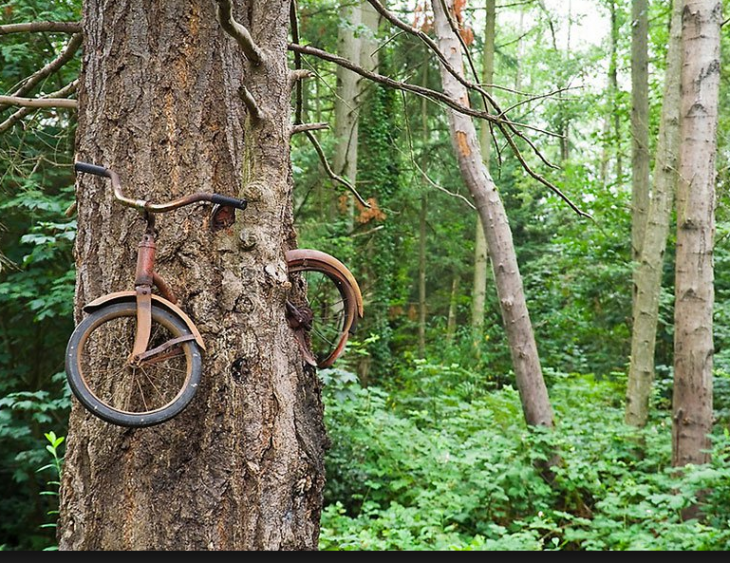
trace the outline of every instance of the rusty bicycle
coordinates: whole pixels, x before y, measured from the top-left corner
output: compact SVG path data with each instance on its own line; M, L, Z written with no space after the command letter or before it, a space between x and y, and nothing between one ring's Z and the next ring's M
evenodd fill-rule
M77 161L74 170L110 179L115 199L121 205L135 209L143 214L147 223L138 246L134 290L111 293L93 300L82 308L87 315L76 327L67 344L65 360L67 380L74 395L87 410L107 422L126 427L148 427L167 421L181 412L193 399L201 379L205 346L202 336L192 320L180 307L170 287L155 270L155 215L200 202L213 203L213 216L233 213L247 208L246 200L223 195L198 192L166 203L157 203L129 198L124 192L119 176L112 169ZM330 367L342 353L363 312L362 296L356 279L344 264L329 254L311 249L294 249L285 253L292 290L285 304L287 320L306 362L320 368Z

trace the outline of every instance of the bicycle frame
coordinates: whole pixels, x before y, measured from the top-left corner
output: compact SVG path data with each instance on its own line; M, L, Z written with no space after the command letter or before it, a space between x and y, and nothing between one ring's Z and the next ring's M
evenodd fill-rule
M248 205L245 200L222 195L199 192L164 203L152 203L148 201L129 198L124 193L119 176L112 170L104 167L82 162L76 162L75 169L80 172L84 172L110 179L115 199L122 205L136 209L144 214L147 225L138 249L134 294L137 307L137 324L134 345L128 361L132 364L137 364L163 351L159 349L146 351L151 335L152 317L153 287L156 287L162 296L169 304L168 308L174 307L177 313L182 313L175 306L177 300L164 280L154 272L155 251L154 214L168 212L198 202L205 201L220 205L243 210ZM203 346L199 333L189 319L185 321L193 333L190 338L184 338L168 342L173 344L194 338Z

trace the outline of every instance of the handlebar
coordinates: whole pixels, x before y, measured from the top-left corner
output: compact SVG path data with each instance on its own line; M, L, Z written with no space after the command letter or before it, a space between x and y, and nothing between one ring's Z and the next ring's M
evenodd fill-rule
M115 198L123 205L152 213L160 213L169 211L201 201L206 201L224 206L233 207L243 210L248 206L246 200L218 194L198 192L166 203L151 203L145 200L135 200L127 197L124 193L118 175L110 169L100 166L84 162L76 162L74 167L77 172L87 173L111 179Z

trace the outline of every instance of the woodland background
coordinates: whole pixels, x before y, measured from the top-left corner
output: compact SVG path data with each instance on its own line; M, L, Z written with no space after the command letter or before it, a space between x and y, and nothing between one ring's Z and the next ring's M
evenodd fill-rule
M330 178L305 134L293 137L294 197L300 245L330 252L349 266L364 288L366 315L342 360L322 373L330 438L320 549L409 550L726 550L730 545L730 238L730 80L724 63L721 82L715 250L714 399L715 419L711 463L678 471L671 466L671 406L673 367L674 227L667 245L656 348L656 377L649 421L642 429L625 424L624 413L632 324L630 61L631 3L627 0L544 1L497 2L494 81L503 105L520 107L518 121L566 134L567 143L545 134L531 136L542 154L560 169L550 170L532 154L529 162L592 218L581 217L527 173L506 147L493 147L490 167L508 214L556 424L555 431L526 431L496 294L488 281L482 328L475 334L472 310L476 220L453 153L443 108L370 82L363 86L359 116L356 188L372 207L354 205L348 191ZM71 399L63 371L63 353L73 326L75 222L63 213L73 201L74 111L60 109L37 111L8 124L13 108L0 113L0 546L8 550L53 548L57 484ZM348 3L331 0L300 0L300 33L322 49L337 53L343 29L378 42L381 74L440 89L438 66L416 39L352 24L346 18ZM13 34L0 36L0 91L10 93L20 80L57 57L69 38L63 34ZM331 163L344 158L334 136L337 72L331 64L308 58L305 66L316 76L305 83L302 110L311 122L328 122L332 130L315 133ZM653 155L660 113L671 2L650 2L650 150ZM1 2L0 25L28 21L79 21L80 0ZM484 47L484 2L468 1L462 7L469 47L479 65ZM73 81L80 68L76 57L39 84L35 93L50 93ZM389 4L401 18L428 31L428 20L422 1ZM535 471L534 464L557 448L564 460L551 487ZM682 513L705 490L701 518L684 519ZM586 36L580 9L587 9L601 26ZM730 60L730 35L724 25L722 61Z

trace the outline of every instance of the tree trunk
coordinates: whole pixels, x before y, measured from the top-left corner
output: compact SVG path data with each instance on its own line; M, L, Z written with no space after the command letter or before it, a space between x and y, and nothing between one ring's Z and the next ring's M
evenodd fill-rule
M604 121L604 143L601 162L601 180L604 184L609 182L609 170L611 158L611 146L615 147L615 181L619 182L623 174L623 170L620 141L620 119L618 103L618 45L620 29L617 10L616 0L609 0L610 20L610 53L608 73L607 77L608 81L607 93L609 102L609 109Z
M632 37L631 60L632 96L631 125L632 133L632 259L638 263L642 251L647 212L650 199L649 109L648 84L648 0L632 0Z
M662 109L656 152L652 195L648 210L640 257L635 275L636 293L632 334L630 365L628 377L625 423L642 428L647 423L654 376L656 337L664 258L669 230L674 193L676 188L679 144L681 49L681 18L684 0L674 0L671 19L670 40L668 48Z
M361 26L369 31L359 37L359 65L369 71L377 71L380 63L378 52L377 37L381 16L367 1L361 0L357 8L360 12ZM387 295L387 290L383 291L383 285L389 285L386 280L387 276L374 276L373 265L377 260L372 256L376 249L369 236L364 238L358 251L364 253L364 269L361 269L361 276L365 273L361 286L365 295ZM360 147L363 143L363 131L366 137L368 124L363 119L363 127L360 126L360 119L363 111L367 111L369 93L366 88L368 84L360 77L356 75L358 79L356 102L358 109L356 116L357 122L357 149L355 170L361 166L363 152L367 153L368 147ZM360 358L357 365L357 372L361 382L365 386L369 383L374 359L372 352ZM381 308L380 314L383 318L376 318L378 312L373 312L361 326L361 334L368 334L372 331L373 323L387 322L387 313ZM374 332L380 335L382 342L377 343L380 349L389 347L389 339L382 326ZM381 194L375 194L379 185L367 184L379 204L383 205ZM373 305L378 306L371 299L368 304L368 310L373 311ZM378 365L375 372L380 372L387 365ZM375 360L384 360L380 357Z
M215 3L186 0L108 2L86 0L83 13L85 44L79 96L78 158L116 169L132 197L163 201L199 190L248 197L249 205L232 228L212 232L208 205L189 207L158 217L158 272L166 278L207 342L202 383L189 407L177 417L161 425L137 430L105 424L73 402L61 496L59 546L63 550L308 550L317 549L324 474L325 433L319 383L315 373L304 369L295 340L285 320L286 274L285 251L294 245L290 199L292 182L289 159L290 91L286 52L290 2L238 2L236 14L266 54L259 67L246 62L237 43L222 30L216 18ZM136 213L113 202L109 183L85 176L77 184L78 212L76 318L87 301L109 292L131 288L136 248L144 223ZM237 93L244 84L263 112L263 119L253 119ZM238 244L243 230L256 245L247 251Z
M475 352L479 355L483 338L483 328L485 315L486 290L488 267L488 253L484 230L481 220L477 215L476 222L473 289L471 319L472 335ZM495 33L496 13L496 0L486 0L486 16L482 81L488 91L493 80L494 74ZM485 165L488 169L490 159L492 138L491 131L487 122L483 120L481 128L480 145Z
M461 277L457 272L452 279L452 285L450 295L448 313L447 317L446 336L448 341L452 342L456 331L457 321L458 293Z
M418 354L419 358L425 358L425 341L427 306L426 279L427 235L427 198L425 194L421 196L421 208L419 218L419 251L418 274Z
M717 136L720 75L720 33L722 21L722 4L720 0L687 0L682 19L683 66L681 76L682 91L681 110L682 114L679 177L677 192L677 246L676 253L673 424L673 467L709 462L709 434L712 430L713 404L712 398L714 274L712 261L714 238L714 219Z
M335 128L336 146L333 169L336 174L344 177L354 184L356 180L357 170L358 126L358 98L360 77L355 73L338 65L337 70L337 83L335 101ZM341 21L338 32L338 54L342 57L349 60L359 62L361 57L361 40L356 36L353 28L361 24L361 7L359 3L343 5L340 11Z
M470 118L451 110L447 110L453 145L462 177L470 191L482 221L493 266L494 277L520 395L526 422L530 425L554 426L553 414L542 372L531 322L528 312L511 233L503 204L491 176L483 162L475 126ZM439 0L433 0L435 28L440 49L445 55L450 65L463 73L462 50L459 40L453 31ZM454 100L464 101L469 99L465 87L441 64L441 75L444 92ZM453 7L453 0L446 0L450 11Z

